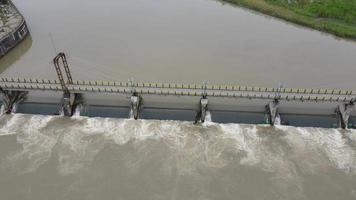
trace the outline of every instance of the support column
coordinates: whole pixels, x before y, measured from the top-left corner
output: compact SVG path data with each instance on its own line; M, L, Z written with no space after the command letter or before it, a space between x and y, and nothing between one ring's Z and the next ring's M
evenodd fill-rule
M80 116L81 108L84 106L85 102L83 94L79 93L74 93L74 101L72 105L72 115L76 115Z
M205 96L203 96L200 100L199 105L199 109L196 115L195 120L195 124L199 122L203 123L205 122L206 114L208 110L208 98Z
M70 116L68 117L72 116L72 111L71 94L69 92L65 92L64 94L63 92L62 104L61 106L62 112L61 114L65 116Z
M269 104L265 106L266 118L266 122L270 124L272 126L276 125L280 125L280 116L278 111L279 101L280 100L276 99L274 101L269 103Z
M24 91L16 91L2 90L0 87L0 92L2 93L3 111L3 113L8 114L15 113L17 105L25 99L28 92Z
M77 107L83 104L83 98L82 94L78 93L71 94L68 92L64 92L63 95L61 108L62 112L61 113L65 116L72 117L75 112Z
M355 109L355 106L353 102L347 104L345 104L347 103L339 105L336 109L337 118L338 122L338 127L343 129L347 129L348 127L348 123L351 112Z
M142 97L137 94L138 93L133 93L133 94L130 99L130 118L132 118L136 120L140 118L142 105Z

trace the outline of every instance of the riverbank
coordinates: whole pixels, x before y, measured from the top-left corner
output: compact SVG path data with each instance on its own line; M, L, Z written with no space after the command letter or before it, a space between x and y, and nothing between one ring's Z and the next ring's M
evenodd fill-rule
M283 19L287 21L315 29L335 35L336 36L356 40L356 1L340 1L342 0L331 1L327 0L319 2L313 1L315 2L296 1L289 3L285 0L221 0L233 4L255 10L263 13L269 15Z
M3 56L13 48L19 43L27 36L29 31L28 30L27 26L23 17L17 9L12 3L11 1L0 2L0 57Z

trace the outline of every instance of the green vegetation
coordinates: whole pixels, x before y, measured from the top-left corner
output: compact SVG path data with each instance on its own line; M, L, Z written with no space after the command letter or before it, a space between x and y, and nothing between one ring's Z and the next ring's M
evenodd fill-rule
M356 40L356 0L221 0L223 1L253 9L263 13L284 19L298 24L334 34L336 36L348 38Z

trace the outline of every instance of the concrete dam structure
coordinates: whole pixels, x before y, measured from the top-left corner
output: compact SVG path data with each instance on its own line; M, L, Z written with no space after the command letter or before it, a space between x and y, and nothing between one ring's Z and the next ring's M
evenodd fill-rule
M55 67L59 80L50 80L27 78L18 78L0 77L0 88L2 96L2 113L11 113L11 112L60 114L66 116L78 115L89 116L130 117L136 119L142 118L147 119L170 119L191 120L197 123L209 120L212 115L213 121L222 122L256 123L281 124L304 126L315 126L349 128L354 127L356 114L354 105L356 101L356 91L351 90L286 88L281 87L275 88L270 88L224 85L168 83L142 83L131 80L127 82L73 80L64 53L60 53L54 60ZM40 109L44 105L51 105L49 109ZM107 112L112 114L102 114Z

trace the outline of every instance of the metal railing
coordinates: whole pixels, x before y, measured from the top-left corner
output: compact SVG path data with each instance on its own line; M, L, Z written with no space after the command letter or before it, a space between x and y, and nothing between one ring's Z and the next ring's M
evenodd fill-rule
M131 94L134 87L135 92L145 95L163 95L186 96L201 96L206 95L212 97L237 98L260 99L277 99L291 101L305 101L328 102L347 102L354 101L356 92L352 90L338 89L331 89L291 88L279 88L257 87L243 86L223 85L195 84L173 83L162 83L130 82L109 81L75 80L71 83L66 83L69 92L84 93L90 92L101 93L114 93ZM31 90L62 91L60 81L47 79L21 78L0 77L0 87L6 90Z

